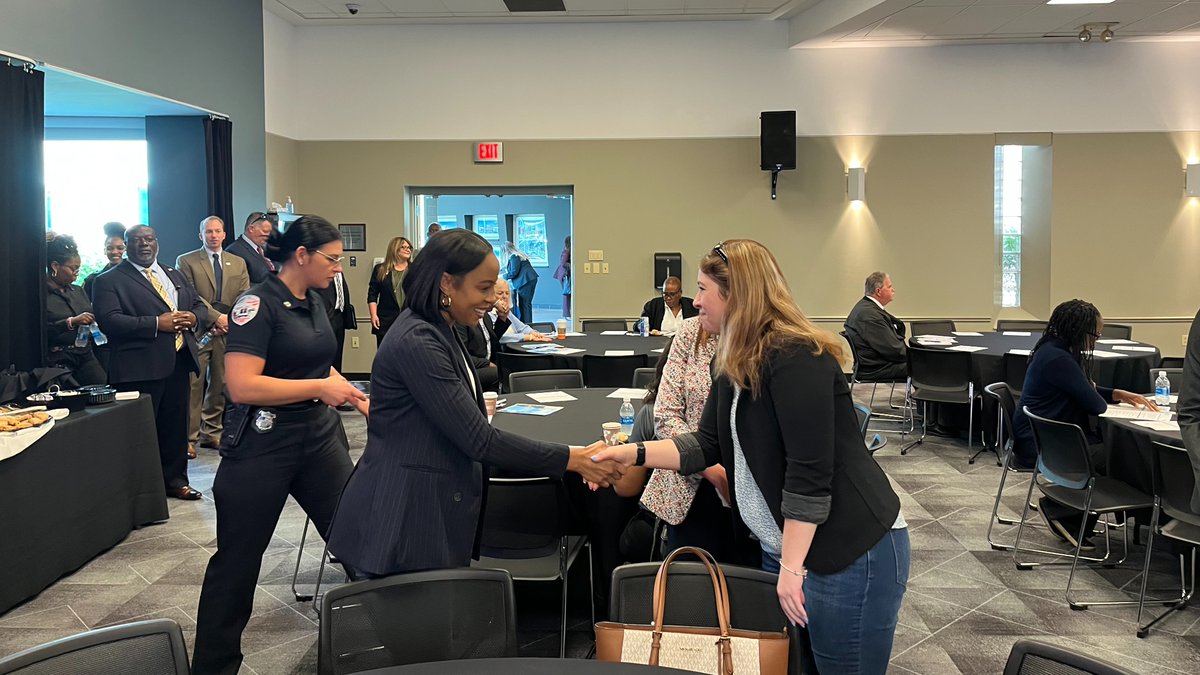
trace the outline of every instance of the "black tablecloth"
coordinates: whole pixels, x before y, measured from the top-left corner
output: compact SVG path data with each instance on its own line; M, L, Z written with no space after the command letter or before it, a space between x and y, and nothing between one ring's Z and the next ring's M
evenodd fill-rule
M1153 443L1156 441L1183 448L1183 443L1180 431L1157 431L1136 424L1129 420L1100 417L1098 427L1103 439L1107 462L1106 474L1110 477L1118 479L1148 494L1153 494L1152 463Z
M555 367L581 369L583 355L604 356L606 351L613 350L633 351L637 355L645 356L648 364L654 364L660 353L652 350L664 349L669 338L662 336L649 336L644 338L639 335L604 335L594 333L578 337L568 337L562 340L554 340L553 343L567 348L586 350L568 355L554 355ZM504 348L514 351L530 353L536 353L537 346L547 343L530 343L523 342L505 344ZM531 347L536 351L530 352Z
M564 408L548 416L523 415L498 412L493 419L493 425L500 429L538 440L573 445L587 445L602 439L602 423L619 421L619 409L622 404L620 399L606 398L616 390L612 388L590 388L561 390L579 399L575 401L547 403L543 405L558 406ZM507 405L538 403L525 393L510 393L502 396ZM636 411L642 407L641 399L630 399Z
M401 666L365 671L359 675L579 675L683 675L690 672L675 669L623 663L614 663L592 660L545 658L497 658L447 661Z
M1124 354L1118 358L1094 358L1095 380L1098 385L1122 389L1133 392L1149 391L1154 388L1149 370L1158 366L1160 359L1159 351L1150 352L1114 350L1112 344L1096 344L1098 350ZM953 336L959 345L982 346L988 349L971 353L973 374L977 390L990 383L1005 381L1002 356L1012 349L1032 350L1041 336L1042 332L1033 332L1028 336L1005 335L1001 332L987 332L979 336ZM930 349L945 350L946 346L922 345L915 340L917 336L913 336L909 345ZM1132 346L1155 347L1143 342Z
M158 452L153 412L148 395L138 400L111 404L72 413L26 450L0 463L0 614L41 591L63 575L74 571L100 553L120 542L133 528L169 518Z

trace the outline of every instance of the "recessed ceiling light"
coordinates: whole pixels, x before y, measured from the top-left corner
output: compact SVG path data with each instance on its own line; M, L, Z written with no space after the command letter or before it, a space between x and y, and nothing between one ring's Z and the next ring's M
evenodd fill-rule
M1048 0L1046 4L1051 5L1070 5L1093 4L1110 4L1116 0Z

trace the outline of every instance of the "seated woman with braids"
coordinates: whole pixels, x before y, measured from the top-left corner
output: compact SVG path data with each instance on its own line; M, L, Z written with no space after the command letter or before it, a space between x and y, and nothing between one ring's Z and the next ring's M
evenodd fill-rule
M1024 406L1037 416L1078 425L1088 437L1093 465L1102 474L1106 463L1099 436L1093 428L1090 417L1104 413L1109 403L1126 403L1139 407L1157 408L1143 396L1123 390L1097 386L1094 381L1092 351L1103 327L1103 320L1097 308L1089 302L1076 299L1061 303L1054 309L1045 332L1032 350L1020 401L1013 419L1015 464L1027 468L1037 461L1037 450L1030 420L1024 413ZM1042 497L1039 509L1053 533L1074 547L1082 513ZM1082 549L1089 549L1090 543L1085 539Z

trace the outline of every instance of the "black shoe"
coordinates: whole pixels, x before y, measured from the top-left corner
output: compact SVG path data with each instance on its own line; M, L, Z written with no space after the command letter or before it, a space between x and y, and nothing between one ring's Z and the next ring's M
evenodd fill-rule
M939 425L934 425L927 428L927 433L934 436L949 438L957 438L959 435L958 431L950 428Z
M355 409L353 405L349 404L343 404L336 407L336 410L343 412L353 412Z
M1081 545L1078 543L1074 534L1070 529L1059 520L1048 517L1044 509L1038 509L1049 530L1062 540L1074 548L1078 547L1081 552L1088 551L1092 551L1096 548L1091 540L1085 537Z

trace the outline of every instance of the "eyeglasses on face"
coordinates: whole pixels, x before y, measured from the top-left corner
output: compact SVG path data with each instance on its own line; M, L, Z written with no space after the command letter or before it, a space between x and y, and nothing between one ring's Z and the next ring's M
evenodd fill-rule
M319 254L327 259L331 262L336 265L340 265L343 261L345 257L341 256L336 257L322 251L318 249L312 249L314 252Z

